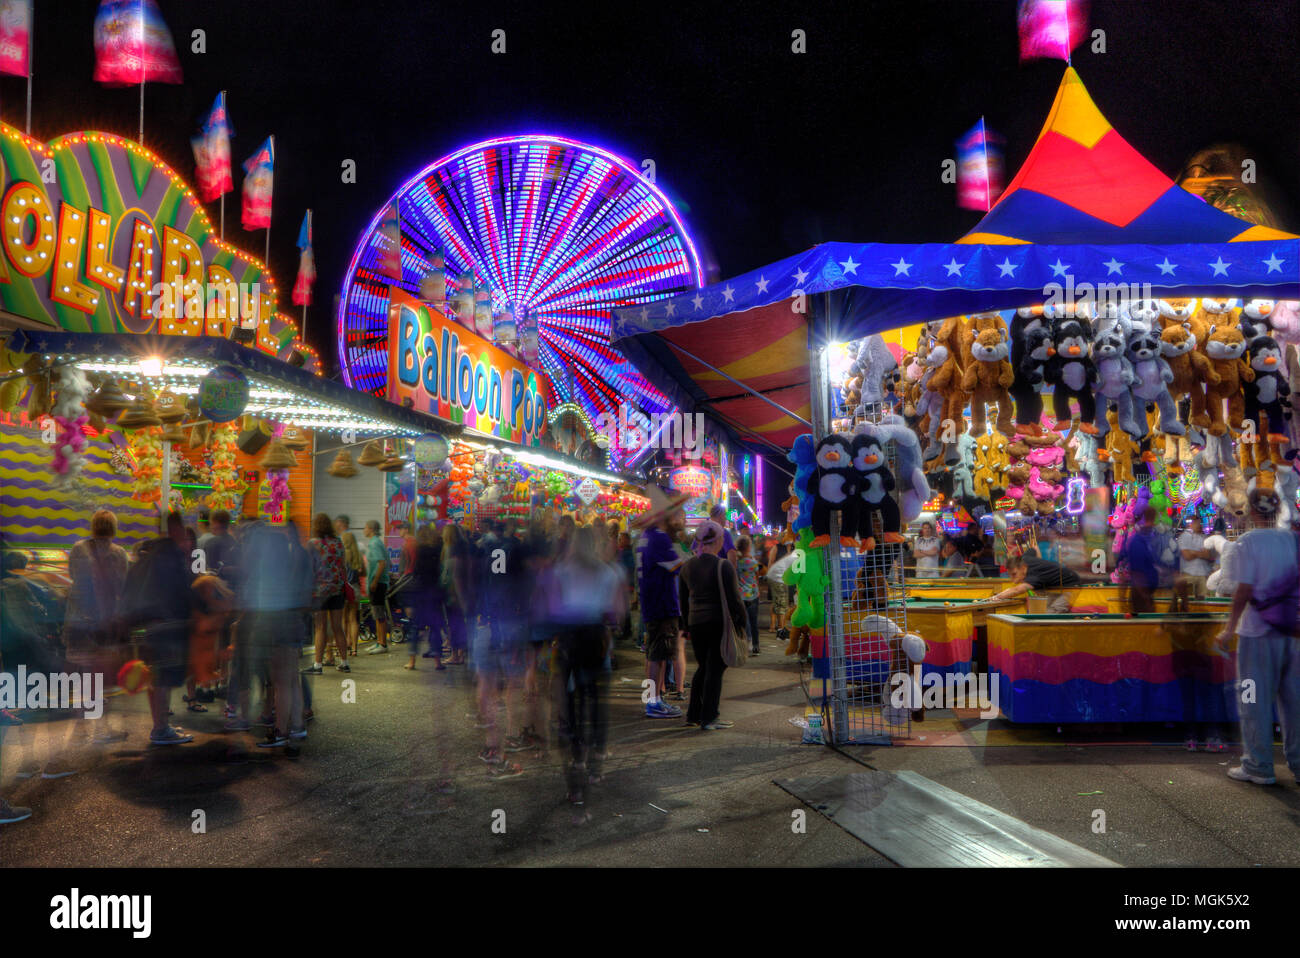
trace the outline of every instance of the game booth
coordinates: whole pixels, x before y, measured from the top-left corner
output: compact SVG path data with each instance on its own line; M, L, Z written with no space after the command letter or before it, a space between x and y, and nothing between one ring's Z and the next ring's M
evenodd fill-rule
M1000 687L1003 716L1017 722L1192 721L1225 718L1230 665L1207 641L1222 625L1214 605L1126 618L1123 541L1149 506L1167 526L1194 512L1221 530L1206 546L1224 551L1245 527L1247 494L1260 487L1276 491L1279 524L1295 516L1297 420L1282 413L1300 382L1300 239L1260 216L1238 218L1252 209L1199 179L1178 186L1133 149L1099 112L1074 68L1067 68L1042 130L1022 167L976 227L954 244L828 244L694 292L616 311L613 341L684 412L700 410L739 447L788 460L792 470L788 517L808 560L794 581L800 597L793 624L809 628L825 726L837 742L886 742L909 735L912 709L900 706L890 679L920 661L925 675L988 669ZM1039 619L1042 595L989 604L1008 581L908 580L902 534L937 496L967 513L1004 557L1034 549L1079 571L1079 585L1046 590L1053 599L1063 593L1074 615Z
M316 354L300 340L296 320L277 311L277 285L262 262L223 240L186 182L150 151L123 137L94 132L67 134L46 145L0 125L4 186L0 295L0 530L4 548L29 552L29 568L61 577L68 547L88 535L91 513L111 508L118 516L118 542L129 549L160 533L164 512L174 508L201 534L207 513L220 509L279 522L291 517L306 535L314 499L313 452L322 436L337 446L340 437L423 434L438 426L434 420L322 379ZM58 173L55 180L41 175L47 165Z

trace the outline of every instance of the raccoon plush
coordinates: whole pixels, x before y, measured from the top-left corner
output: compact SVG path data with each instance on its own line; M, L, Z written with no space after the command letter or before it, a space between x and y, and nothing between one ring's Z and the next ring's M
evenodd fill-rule
M1090 326L1086 318L1060 320L1052 329L1054 354L1049 361L1045 370L1045 380L1053 386L1053 405L1055 417L1059 424L1068 423L1071 419L1069 400L1074 397L1079 403L1081 429L1092 434L1096 433L1094 422L1096 413L1093 392L1096 382L1096 371L1089 356Z
M1161 354L1161 332L1157 330L1135 330L1128 344L1128 354L1136 380L1132 392L1144 408L1147 403L1155 403L1160 415L1160 430L1168 435L1184 435L1187 429L1178 421L1176 408L1167 386L1175 379L1172 370Z
M1097 390L1102 401L1097 404L1095 423L1097 435L1104 436L1109 430L1107 414L1112 403L1117 413L1119 426L1135 438L1141 438L1143 431L1136 416L1133 401L1133 387L1136 381L1132 365L1126 353L1127 340L1122 326L1116 322L1096 333L1092 345L1092 358L1097 377Z
M1243 382L1254 380L1254 372L1242 357L1246 344L1239 328L1235 325L1213 326L1209 328L1206 353L1220 381L1207 386L1207 415L1194 424L1203 429L1207 428L1211 436L1224 436L1229 425L1236 429L1242 428L1244 416ZM1226 399L1228 406L1228 417L1225 425L1223 404Z

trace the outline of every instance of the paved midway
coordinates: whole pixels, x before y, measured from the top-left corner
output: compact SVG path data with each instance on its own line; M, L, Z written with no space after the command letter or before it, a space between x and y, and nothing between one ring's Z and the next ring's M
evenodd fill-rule
M254 736L221 734L221 699L205 714L188 714L177 698L174 722L197 734L193 745L148 749L144 697L115 699L128 708L129 740L99 752L80 745L67 753L78 774L63 779L15 779L26 752L7 729L0 777L0 794L35 811L28 821L0 828L0 866L564 865L583 866L893 866L892 862L777 786L775 780L844 776L867 771L859 761L886 772L908 770L1122 865L1300 865L1300 792L1284 772L1279 787L1266 789L1229 782L1224 773L1229 754L1186 753L1180 746L853 747L844 752L799 744L801 730L788 721L803 712L797 672L769 632L761 655L725 676L723 712L737 727L712 733L644 718L639 695L644 662L633 648L620 647L610 689L611 752L604 783L590 788L583 809L567 804L559 754L517 753L524 775L491 781L477 755L483 736L470 721L472 688L462 666L437 674L424 658L415 673L404 671L405 650L353 660L358 702L343 704L339 672L312 678L317 716L297 760L254 747ZM438 741L445 742L455 764L456 791L447 796L435 792ZM27 725L38 732L33 756L43 761L48 735L67 736L67 721ZM231 742L241 743L247 759L238 765L222 761ZM206 833L191 830L196 808L206 815ZM1093 832L1097 809L1105 811L1106 832ZM807 831L792 830L799 810ZM435 741L435 720L447 736Z

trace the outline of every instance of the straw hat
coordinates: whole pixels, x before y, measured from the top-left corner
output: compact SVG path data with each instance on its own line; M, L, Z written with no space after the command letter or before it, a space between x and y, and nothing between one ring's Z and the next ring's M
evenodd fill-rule
M183 445L186 441L186 436L180 425L179 421L171 421L166 427L162 436L163 441L171 443L174 445Z
M300 427L293 425L286 425L281 437L280 437L285 446L292 450L298 451L307 449L310 445L310 440L307 435L305 430Z
M372 440L366 444L357 460L358 465L371 466L376 466L385 461L385 455L379 443Z
M646 489L646 494L650 501L650 505L645 513L630 520L630 526L639 529L643 529L653 525L669 514L678 509L691 498L688 494L681 493L669 495L656 485L649 485Z
M195 451L206 448L211 439L211 423L205 421L191 426L189 438L187 444L188 448Z
M387 472L394 472L399 471L405 468L408 461L390 452L377 467L380 471Z
M94 393L84 404L86 409L92 414L101 416L108 421L130 406L130 402L122 392L116 381L110 378L104 381Z
M350 453L345 449L340 449L334 460L326 470L329 475L340 478L350 478L358 474Z
M118 420L117 425L123 429L135 429L153 426L160 426L162 422L156 413L152 400L145 393L130 405Z
M260 461L260 465L264 470L279 469L291 469L297 466L297 461L291 452L280 439L271 439L266 453Z

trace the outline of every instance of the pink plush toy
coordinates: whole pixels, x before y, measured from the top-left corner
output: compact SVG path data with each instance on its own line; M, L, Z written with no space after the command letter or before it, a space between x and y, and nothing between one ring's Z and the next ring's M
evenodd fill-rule
M1030 477L1027 487L1030 493L1038 501L1053 501L1065 492L1064 487L1050 483L1042 480L1038 466L1034 466L1031 470ZM1029 461L1033 460L1034 453L1030 452Z
M1065 462L1065 450L1059 446L1035 447L1026 457L1026 461L1034 466L1051 467L1059 467Z
M283 517L283 504L288 501L291 497L288 481L288 469L270 469L268 473L270 495L267 504L267 513L272 522L280 522Z
M1300 347L1300 302L1283 300L1276 302L1272 311L1268 318L1272 331L1273 338L1281 343L1288 343Z

